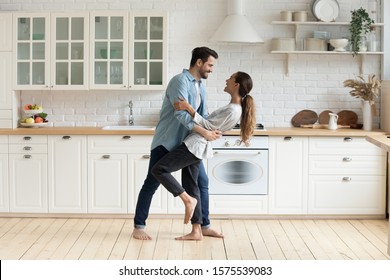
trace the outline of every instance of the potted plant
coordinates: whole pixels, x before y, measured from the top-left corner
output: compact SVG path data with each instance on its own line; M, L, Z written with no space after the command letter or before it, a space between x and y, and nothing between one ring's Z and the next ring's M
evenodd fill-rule
M371 19L368 13L364 8L359 8L361 9L351 11L351 18L349 30L351 32L351 36L350 40L351 48L353 55L357 55L360 50L361 45L362 41L362 36L370 32L371 26L371 25L375 23L373 19Z

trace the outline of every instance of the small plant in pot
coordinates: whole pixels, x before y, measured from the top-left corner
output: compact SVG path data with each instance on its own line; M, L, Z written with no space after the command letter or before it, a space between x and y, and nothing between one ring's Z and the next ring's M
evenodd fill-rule
M367 11L363 8L358 8L360 9L351 11L351 18L349 30L351 33L351 40L350 38L351 49L353 56L357 55L360 50L362 41L362 37L366 34L370 32L371 28L371 25L375 23L370 17Z

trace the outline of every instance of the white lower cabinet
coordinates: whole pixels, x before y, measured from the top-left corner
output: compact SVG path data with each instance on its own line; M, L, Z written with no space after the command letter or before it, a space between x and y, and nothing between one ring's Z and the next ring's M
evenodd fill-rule
M385 200L386 194L385 190L386 176L371 176L357 175L347 176L321 175L312 175L309 180L310 189L309 192L309 214L353 214L360 215L381 214L385 214Z
M115 135L111 136L103 135L97 135L95 136L88 136L88 212L93 213L134 213L138 195L148 172L149 159L152 136L136 135ZM167 214L167 192L161 185L154 194L150 210L150 214Z
M127 213L127 155L119 154L88 154L88 213Z
M0 212L9 212L9 193L8 172L8 136L6 135L0 135Z
M140 191L146 177L148 171L150 152L142 154L129 154L128 157L129 167L128 171L129 185L129 196L128 194L129 207L128 209L129 213L135 213L136 203L137 203L138 195ZM171 194L167 192L165 188L161 184L158 189L154 193L149 213L152 214L166 214L168 206L167 205L167 196L170 196Z
M369 143L362 137L311 137L309 140L309 181L308 204L308 213L311 214L367 215L376 214L380 215L385 214L386 194L386 155L381 149Z
M269 138L269 210L269 214L307 214L308 166L308 137L304 137L296 136L292 137L288 136L273 136Z
M10 135L9 138L9 174L10 196L10 212L43 213L48 213L47 184L47 136L41 135L28 136Z
M49 201L49 212L54 213L87 213L87 140L87 136L71 135L50 135L48 138L48 179Z

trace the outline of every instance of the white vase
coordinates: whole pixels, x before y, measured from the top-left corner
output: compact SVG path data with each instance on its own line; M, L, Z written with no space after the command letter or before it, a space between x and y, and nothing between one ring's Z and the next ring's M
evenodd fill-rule
M366 100L362 101L362 106L363 124L363 130L370 131L372 130L372 124L373 120L372 113L372 107L370 103L370 101L364 101Z

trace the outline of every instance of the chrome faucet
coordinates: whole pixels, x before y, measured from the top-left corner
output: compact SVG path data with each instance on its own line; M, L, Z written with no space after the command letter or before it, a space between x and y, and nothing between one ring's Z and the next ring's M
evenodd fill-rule
M133 105L133 104L132 100L130 100L128 105L130 109L129 119L128 122L129 126L133 126L134 124L133 109L132 111Z

